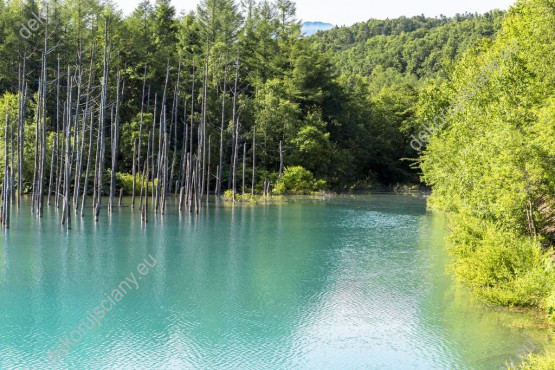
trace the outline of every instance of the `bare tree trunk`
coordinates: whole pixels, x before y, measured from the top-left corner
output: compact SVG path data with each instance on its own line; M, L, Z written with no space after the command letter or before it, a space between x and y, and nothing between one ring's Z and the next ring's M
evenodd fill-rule
M225 65L223 86L222 95L222 112L220 128L220 138L219 159L219 163L217 177L218 179L216 189L216 195L221 196L221 183L223 163L224 140L225 120L225 107L227 88L227 62Z
M111 159L112 161L111 166L110 189L108 211L111 212L113 211L113 197L115 192L116 180L117 162L119 142L119 113L121 97L121 84L122 86L121 74L119 68L117 73L116 92L116 98L115 117L111 123L112 127L111 132Z
M142 135L143 126L144 106L145 94L146 80L147 66L145 65L144 75L143 80L143 85L141 99L141 107L140 118L139 133L136 162L137 168L134 172L133 181L133 186L135 186L136 180L136 175L137 173L141 174L141 157ZM131 208L134 209L135 203L135 189L133 189L132 200ZM141 185L140 196L140 207L142 207L142 193L143 189ZM133 165L135 168L135 161Z
M72 119L71 115L72 103L72 89L73 91L71 72L69 65L67 71L68 80L67 91L67 99L64 108L63 125L64 129L65 149L64 181L63 201L62 212L62 217L61 221L62 225L66 225L67 230L71 229L70 208L70 191L71 169L71 127Z
M28 88L27 84L25 81L25 58L24 56L23 75L23 79L22 84L24 85L22 93L23 94L20 112L19 123L20 126L19 131L19 143L18 166L18 192L17 203L19 208L21 204L21 196L23 192L23 185L24 175L23 171L24 157L25 129L26 105L27 100Z
M186 122L184 121L183 135L182 140L182 150L180 163L179 180L179 184L180 188L184 186L184 182L186 166L186 157L188 149L188 126Z
M149 160L151 153L151 133L150 130L148 134L147 151L147 156L145 162L145 170L143 174L143 184L146 180L145 191L145 198L144 205L141 209L142 214L143 216L142 218L144 222L148 222L148 194L149 172L149 166L150 162Z
M161 198L160 213L163 214L165 213L166 198L166 194L168 187L167 183L168 179L168 135L166 131L164 131L163 149L162 156L162 175ZM166 110L164 106L164 121L166 118ZM165 129L165 124L164 127Z
M77 93L75 114L74 131L74 143L72 152L75 153L76 159L75 167L74 186L72 201L76 213L77 210L77 198L79 193L82 161L83 144L84 138L83 133L85 129L86 118L82 118L81 128L81 132L79 132L80 126L79 119L81 115L80 110L82 83L82 74L81 65L80 61L77 72L78 74ZM73 154L71 155L71 162L73 166Z
M61 184L61 179L63 175L62 170L63 158L65 141L63 139L65 132L62 126L62 147L60 150L60 91L61 87L60 62L60 57L58 54L57 61L57 72L56 113L56 164L56 181L54 197L56 209L59 207L60 192Z
M245 194L245 177L246 159L246 142L244 142L243 149L243 157L242 176L242 196L246 195Z
M211 136L209 136L208 141L208 155L207 170L206 187L206 191L207 201L208 199L210 188L210 179L211 151Z
M172 159L171 170L169 178L169 188L168 190L171 194L172 189L177 152L177 127L178 115L179 91L180 85L181 65L181 61L179 61L177 81L176 83L172 113L172 125L174 134L173 137L173 150ZM177 193L177 188L175 190Z
M100 110L99 130L100 140L100 149L99 160L97 164L97 195L94 210L95 222L98 221L102 198L104 162L105 152L105 127L107 103L107 94L109 66L108 34L108 19L105 19L105 26L104 57L103 68L103 77L101 97Z
M237 116L238 115L237 110L237 99L238 87L239 63L239 59L237 56L236 61L236 67L234 87L233 98L233 102L232 125L232 160L230 164L230 173L228 177L228 189L232 187L231 181L233 177L233 168L237 166L234 162L236 159L235 155L236 151L237 138L235 136L238 131L236 129L236 125L238 121Z
M252 150L253 154L252 159L252 178L251 195L254 195L256 178L255 172L256 168L256 125L253 129L253 143Z
M67 229L71 229L70 218L70 193L71 171L71 165L72 161L71 154L71 128L72 118L71 114L72 106L72 94L73 88L70 68L68 65L67 72L68 79L67 92L68 96L66 102L64 116L65 153L64 181L64 185L62 213L62 217L61 221L62 225L66 224Z
M159 210L163 213L164 203L163 205L164 197L164 193L166 185L165 170L165 165L167 146L167 140L166 123L167 117L166 110L167 92L169 81L170 66L168 60L167 67L166 76L161 107L160 117L159 136L158 158L157 173L158 180L156 190L156 200L155 213ZM162 173L162 179L160 179L160 173Z
M238 146L239 126L240 124L238 120L235 124L235 139L233 156L232 183L232 188L233 200L235 203L236 197L236 172L237 168Z
M192 180L193 162L193 147L194 113L195 84L196 80L195 71L195 62L193 58L193 75L191 95L191 113L190 122L189 145L189 159L187 167L187 175L188 179L187 184L187 190L188 196L187 196L189 208L190 209L192 198L192 184L193 178Z
M132 163L132 195L131 208L133 211L134 207L135 200L136 184L136 178L137 174L136 163L140 160L136 157L137 147L137 138L135 138L133 142Z
M154 107L152 136L151 141L152 139L151 148L151 161L150 165L151 169L151 178L152 184L151 188L152 188L151 194L153 207L154 209L156 208L155 199L155 184L154 184L156 177L155 154L154 156L155 150L156 123L157 101L157 94L155 94L155 98Z
M19 208L21 204L21 197L23 190L23 173L24 151L25 124L27 93L26 72L26 54L23 55L23 64L20 81L19 97L20 101L18 112L19 110L18 148L18 169L17 198L17 207Z
M44 187L45 165L46 144L47 102L48 81L47 70L47 57L49 52L48 47L49 28L48 27L48 4L46 7L46 16L44 40L43 60L42 71L42 110L41 108L42 116L41 142L40 161L40 165L38 193L38 216L42 218L43 212Z
M39 131L41 119L40 117L41 113L42 87L42 76L39 80L39 86L37 102L37 113L35 131L34 159L33 179L32 188L32 192L31 211L35 213L35 209L37 198L37 182L38 178L39 152Z
M10 173L10 169L8 160L9 156L9 133L10 115L8 112L6 115L5 131L4 160L4 176L2 190L2 222L5 228L9 228L10 202L9 183Z
M190 153L187 153L186 164L185 185L185 201L188 206L190 206L191 198L192 200L191 192L192 182L191 177L193 164L192 159L192 152L188 152Z
M221 185L221 180L219 176L217 175L220 174L220 168L218 164L216 171L216 190L220 185L221 187L220 183Z
M94 76L94 54L95 50L94 43L91 51L91 55L89 71L89 76L87 88L85 108L83 114L81 136L81 146L79 159L76 172L76 183L74 191L74 207L76 213L77 211L80 192L82 173L82 163L85 146L86 124L86 119L90 109L92 113L92 109L90 107L91 93L91 89ZM89 146L87 160L86 178L88 174L91 152L90 147L92 143L92 115L91 116L91 124L89 128L90 132ZM85 179L85 188L84 193L86 194L88 182ZM83 215L82 209L80 214Z
M88 189L89 175L91 161L93 142L93 130L94 114L92 108L90 112L89 140L88 149L87 162L84 182L84 186L82 195L81 208L81 217L84 217L85 200L87 193Z
M14 167L14 131L13 127L10 127L10 160L9 187L9 191L10 199L9 203L14 204L15 204L16 199L15 198L15 193L13 190L13 180L12 176L14 176L14 171L12 170L16 167ZM8 211L8 219L9 217L9 209ZM10 207L10 205L7 206Z
M205 184L206 176L206 126L207 104L208 84L209 62L209 55L210 47L208 43L206 52L204 73L203 80L203 89L202 100L200 134L201 139L200 144L198 149L201 162L201 166L199 175L201 176L200 184L199 201L199 205L202 200L203 192Z
M282 141L280 141L279 146L279 153L280 161L279 170L278 181L280 181L282 177L283 171L283 154L282 145Z

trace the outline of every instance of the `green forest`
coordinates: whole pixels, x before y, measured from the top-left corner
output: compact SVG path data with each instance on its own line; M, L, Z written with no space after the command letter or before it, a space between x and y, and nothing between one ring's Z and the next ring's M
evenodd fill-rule
M417 157L409 144L414 130L416 106L421 87L430 79L444 77L441 67L479 39L494 37L503 14L498 12L481 16L468 14L450 19L422 18L374 21L303 38L292 1L261 2L205 1L194 12L178 15L169 1L143 2L129 17L123 17L114 5L91 1L49 3L48 9L32 1L12 1L0 5L0 92L2 96L1 116L12 110L10 125L16 127L19 110L25 108L27 140L24 145L22 187L31 192L35 160L34 135L37 128L46 132L44 169L55 171L55 181L63 160L63 117L69 94L73 90L69 113L74 120L70 133L74 161L88 152L91 121L93 155L99 130L97 121L104 115L106 165L103 170L110 177L112 144L116 144L117 187L132 192L125 175L132 175L134 162L139 172L147 150L148 132L159 138L162 113L168 136L167 158L173 171L167 181L171 193L182 172L187 153L194 153L198 144L198 127L202 125L203 159L209 191L219 193L242 184L243 153L247 157L245 175L250 186L261 192L267 179L274 189L293 192L329 189L338 191L401 183L418 183L418 175L406 158ZM294 178L307 178L308 183L295 188L276 186L283 172ZM104 107L100 107L103 82L106 86ZM187 135L195 148L183 145ZM43 91L39 85L43 77L47 82ZM27 23L36 19L34 32ZM140 137L135 148L137 156L133 159L134 141ZM233 179L233 161L239 174ZM111 128L117 119L119 128L114 132ZM78 185L73 178L70 187Z
M555 323L555 71L555 0L519 0L508 12L496 11L436 18L418 17L368 21L303 37L293 1L203 0L192 12L179 14L169 0L143 1L130 16L124 16L114 3L95 0L62 1L0 0L0 139L3 223L9 222L10 202L19 205L21 194L31 195L33 209L41 216L43 204L60 204L63 210L62 223L70 224L70 212L81 212L89 202L98 220L103 196L108 196L108 212L120 194L132 197L147 216L148 207L163 214L167 197L178 196L180 203L197 210L208 195L226 196L235 202L266 194L310 194L320 191L346 192L399 185L431 187L430 205L448 214L450 229L451 273L486 304L539 310L546 320ZM555 355L531 356L521 366L525 369L554 369Z

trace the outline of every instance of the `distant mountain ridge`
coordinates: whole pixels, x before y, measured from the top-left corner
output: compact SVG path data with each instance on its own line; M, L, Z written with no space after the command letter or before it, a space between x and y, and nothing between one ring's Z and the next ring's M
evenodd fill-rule
M304 22L302 25L302 33L306 36L310 36L318 32L319 31L326 31L335 28L335 25L329 23L319 22Z
M412 75L418 78L431 77L442 73L444 67L449 61L458 60L463 53L476 45L479 40L486 38L492 40L500 28L506 12L495 10L481 15L472 13L458 14L450 18L444 17L435 18L420 16L380 20L372 19L349 26L343 26L315 34L311 38L321 51L331 51L331 60L341 73L348 75L370 76L374 71L385 70L395 71L402 75Z

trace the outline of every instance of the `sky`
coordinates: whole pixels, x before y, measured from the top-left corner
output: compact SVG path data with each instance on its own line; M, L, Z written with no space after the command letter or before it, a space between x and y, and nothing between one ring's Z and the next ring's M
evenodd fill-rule
M298 18L304 21L320 21L340 25L349 25L373 18L382 19L403 16L413 16L422 14L432 17L442 15L451 16L457 13L472 12L482 13L494 9L508 9L515 0L475 0L455 1L433 0L307 0L296 0ZM180 11L185 10L189 11L196 8L198 0L172 0L172 4ZM140 0L115 0L127 15L136 7Z

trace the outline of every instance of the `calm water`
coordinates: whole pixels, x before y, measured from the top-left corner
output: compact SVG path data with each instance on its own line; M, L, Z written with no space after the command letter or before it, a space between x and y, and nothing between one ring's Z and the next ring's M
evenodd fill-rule
M341 197L326 201L304 200L275 205L234 207L213 203L200 217L180 216L173 208L164 218L152 218L146 227L126 208L117 209L111 217L104 215L96 226L89 216L75 221L69 234L61 231L55 209L49 209L40 223L26 209L13 217L11 230L0 239L0 368L51 368L48 352L66 344L67 352L56 368L89 369L378 369L496 369L531 342L539 350L551 342L546 330L525 328L534 322L529 316L485 309L471 302L463 289L455 287L445 273L446 258L443 241L447 229L442 216L426 211L425 200L413 196L371 195L355 197ZM121 286L127 293L117 301L111 294L126 277L136 282ZM103 303L108 312L100 311L96 326L86 319ZM137 267L145 258L154 266L144 275L138 274ZM71 332L79 341L67 342Z

